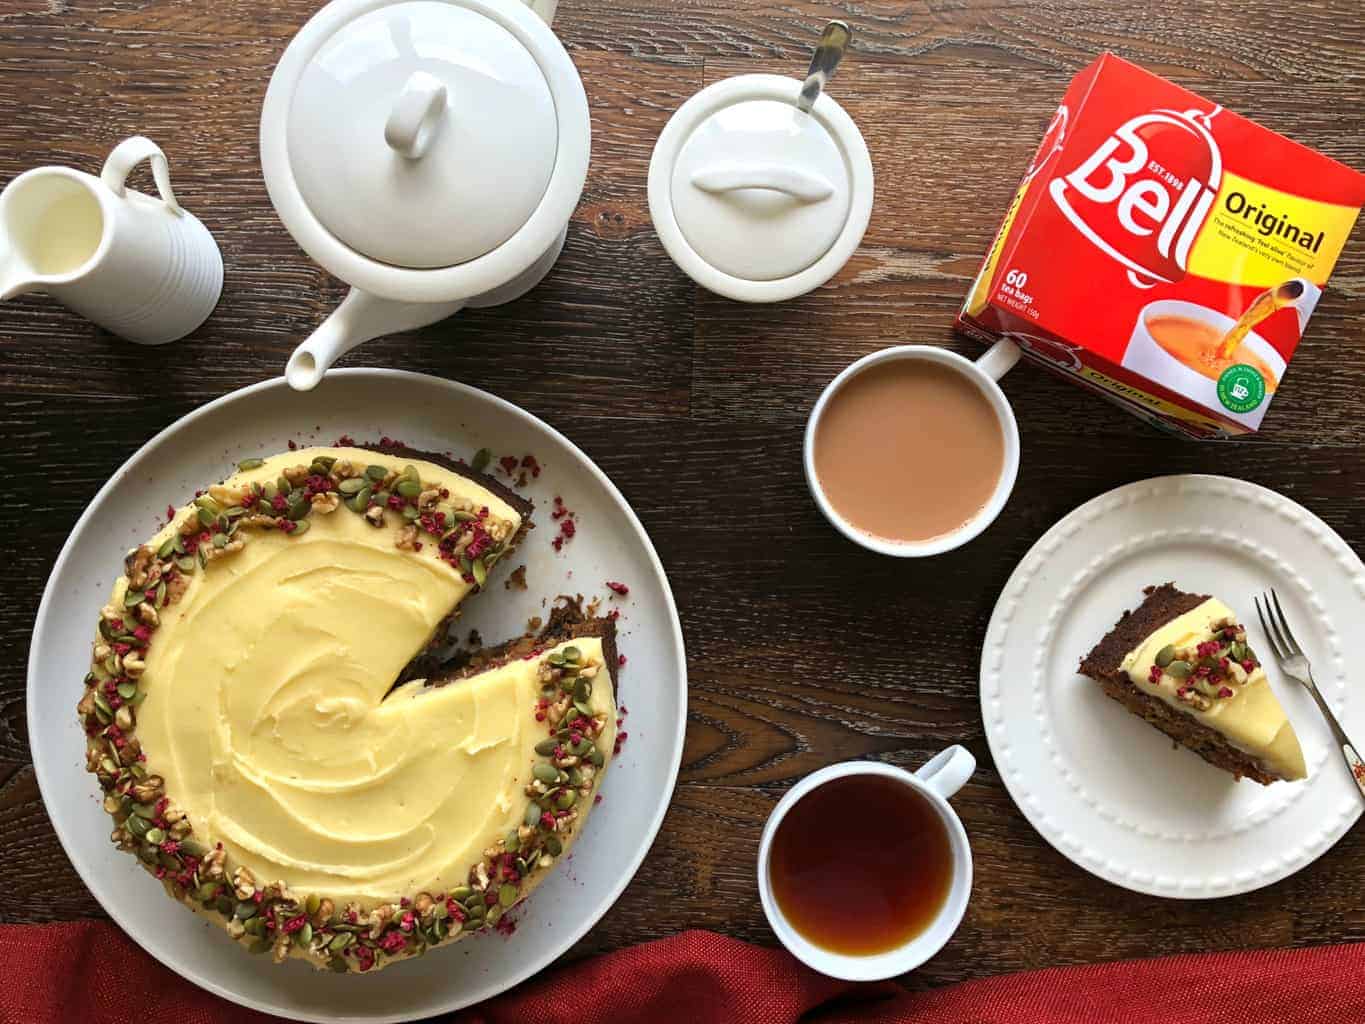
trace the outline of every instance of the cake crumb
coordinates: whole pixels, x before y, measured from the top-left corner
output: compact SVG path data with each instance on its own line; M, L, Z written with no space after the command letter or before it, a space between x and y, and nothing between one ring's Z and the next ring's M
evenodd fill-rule
M510 590L514 589L524 591L528 589L528 585L526 579L526 565L522 564L515 568L504 582L504 588Z
M481 635L477 629L471 629L467 641L470 646L478 647L482 646L483 643Z
M540 616L532 616L527 621L527 632L533 632L538 630L542 627L543 622Z

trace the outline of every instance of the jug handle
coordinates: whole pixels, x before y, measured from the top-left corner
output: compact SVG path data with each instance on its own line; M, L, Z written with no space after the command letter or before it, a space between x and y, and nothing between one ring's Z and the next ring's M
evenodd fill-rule
M126 179L136 165L144 160L150 160L156 185L162 199L171 212L178 216L183 212L175 197L170 181L168 161L160 147L151 140L143 136L133 136L120 143L108 156L101 172L101 181L117 196L121 198L125 195Z

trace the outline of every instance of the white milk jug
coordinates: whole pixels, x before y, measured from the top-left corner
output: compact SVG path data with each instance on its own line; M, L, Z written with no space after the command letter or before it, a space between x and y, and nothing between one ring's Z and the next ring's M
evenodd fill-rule
M119 144L108 157L99 177L65 167L51 166L35 168L15 177L0 195L0 301L29 292L42 292L113 333L142 344L164 344L189 334L209 316L221 295L224 267L219 249L203 223L179 206L170 185L168 163L161 149L149 139L137 135ZM160 197L154 198L124 187L133 166L149 158Z

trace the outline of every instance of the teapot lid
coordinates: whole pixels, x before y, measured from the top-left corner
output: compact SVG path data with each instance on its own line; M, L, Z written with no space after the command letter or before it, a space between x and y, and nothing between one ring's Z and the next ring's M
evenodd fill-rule
M284 124L288 165L303 201L322 226L345 245L372 259L405 268L445 268L472 261L503 244L529 220L545 194L555 167L559 128L552 90L536 57L518 35L475 5L452 0L405 0L366 8L322 39L297 75Z
M648 177L651 216L667 250L680 267L706 288L743 301L776 301L804 293L824 282L842 266L861 240L870 214L873 187L871 162L861 135L848 115L825 93L808 114L795 105L801 83L778 75L743 75L716 83L690 99L673 116L656 145Z

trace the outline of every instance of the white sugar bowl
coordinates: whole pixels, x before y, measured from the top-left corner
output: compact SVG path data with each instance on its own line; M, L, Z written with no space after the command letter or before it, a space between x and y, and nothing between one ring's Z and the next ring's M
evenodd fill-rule
M841 269L859 245L869 221L874 195L873 169L865 141L853 120L831 96L819 92L808 113L800 108L803 82L779 75L753 74L730 77L706 88L683 104L668 122L654 149L648 175L648 200L654 227L672 260L697 283L714 292L739 301L762 303L789 300L821 285Z
M353 289L337 310L293 353L285 377L294 388L311 389L334 359L369 338L438 321L466 306L491 306L514 299L538 283L557 259L586 178L590 148L590 123L586 95L574 63L549 27L555 0L334 0L315 14L288 46L268 86L261 119L262 168L269 195L286 228L306 253Z

